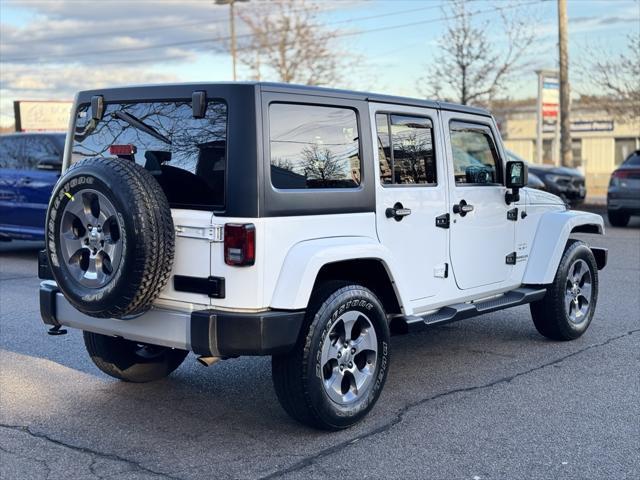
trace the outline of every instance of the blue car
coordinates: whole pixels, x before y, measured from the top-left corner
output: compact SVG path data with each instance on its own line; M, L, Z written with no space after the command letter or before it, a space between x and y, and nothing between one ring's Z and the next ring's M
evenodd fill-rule
M14 239L44 241L44 230L46 211L53 187L60 175L65 138L63 133L18 133L0 136L0 240L8 241Z

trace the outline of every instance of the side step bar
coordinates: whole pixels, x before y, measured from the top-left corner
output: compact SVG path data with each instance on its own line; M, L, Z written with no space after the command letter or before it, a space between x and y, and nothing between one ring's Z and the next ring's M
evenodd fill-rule
M545 288L538 289L522 287L507 292L499 296L484 300L466 303L462 303L451 305L430 313L423 316L414 315L394 318L394 322L402 322L403 326L396 325L394 330L398 329L402 332L412 332L422 330L431 326L440 325L477 316L483 314L529 303L543 298L547 292Z

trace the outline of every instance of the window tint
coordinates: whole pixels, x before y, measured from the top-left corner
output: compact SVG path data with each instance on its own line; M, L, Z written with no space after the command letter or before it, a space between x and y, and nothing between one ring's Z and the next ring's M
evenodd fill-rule
M433 184L437 183L435 159L433 144L433 127L429 118L402 115L384 114L377 114L376 119L378 138L378 145L380 164L380 180L382 184Z
M82 158L101 156L112 157L109 151L111 145L133 145L137 148L134 157L135 162L152 172L162 187L171 206L210 207L224 205L224 187L225 183L227 108L225 104L212 101L208 103L204 118L193 118L191 101L169 101L167 102L108 104L103 119L96 124L91 119L89 104L80 106L77 113L72 154L72 163ZM138 120L152 129L147 131L143 128L137 128L122 118Z
M22 168L21 153L23 141L16 136L5 136L0 138L0 168L17 169Z
M25 141L23 155L23 168L30 169L36 169L39 162L47 162L51 164L56 163L62 163L61 151L55 147L51 140L45 136L39 135L29 135L25 137Z
M488 128L471 124L453 122L450 128L451 144L453 155L454 176L456 184L492 184L499 183L501 171L499 160L491 134Z
M269 108L271 180L274 187L284 189L354 188L360 185L361 177L361 165L359 147L357 120L355 112L345 108L291 104L272 104Z
M388 114L376 114L377 136L378 153L380 169L380 180L382 184L393 184L392 163L390 143L389 118Z

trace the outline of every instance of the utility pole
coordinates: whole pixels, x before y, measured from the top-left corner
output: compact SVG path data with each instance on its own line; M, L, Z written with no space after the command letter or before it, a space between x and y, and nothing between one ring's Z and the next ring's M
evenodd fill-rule
M568 73L568 25L566 0L558 0L558 20L559 42L559 78L560 90L559 94L560 106L560 122L561 164L564 166L573 167L571 134L570 111L570 87Z
M237 81L236 64L236 54L237 56L236 47L235 22L234 7L234 0L229 0L230 12L230 24L231 46L231 52L233 67L233 81Z
M229 23L230 37L230 51L232 58L232 73L233 81L237 80L236 66L237 54L236 38L235 27L235 22L234 5L236 1L249 1L247 0L215 0L216 5L222 5L229 4Z

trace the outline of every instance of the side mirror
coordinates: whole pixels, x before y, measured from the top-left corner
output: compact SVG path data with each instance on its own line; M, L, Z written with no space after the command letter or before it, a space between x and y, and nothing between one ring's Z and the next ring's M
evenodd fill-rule
M38 162L36 167L38 170L55 171L60 171L62 168L62 164L61 160L57 157L52 157L48 158L45 158L39 161Z
M522 161L508 161L506 168L506 187L512 189L512 192L507 192L505 195L505 200L508 205L519 200L519 189L527 185L528 181L528 167L526 163Z

